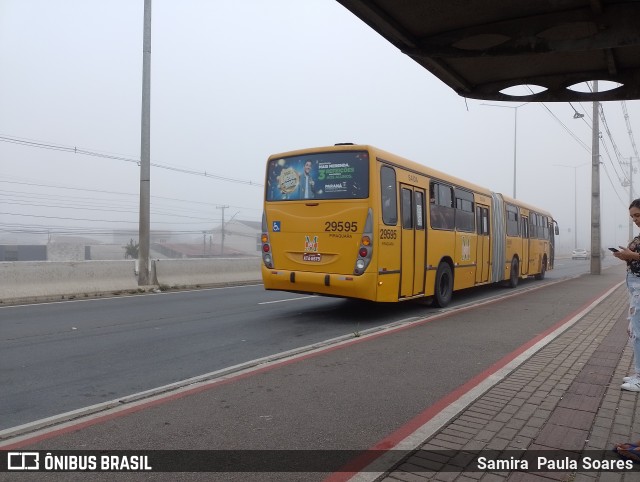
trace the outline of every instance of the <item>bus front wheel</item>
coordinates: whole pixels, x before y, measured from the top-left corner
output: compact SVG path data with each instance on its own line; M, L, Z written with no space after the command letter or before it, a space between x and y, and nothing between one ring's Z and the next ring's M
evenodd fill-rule
M436 274L434 294L434 301L436 306L441 307L447 306L451 302L453 287L453 276L451 268L447 262L441 262L437 270Z

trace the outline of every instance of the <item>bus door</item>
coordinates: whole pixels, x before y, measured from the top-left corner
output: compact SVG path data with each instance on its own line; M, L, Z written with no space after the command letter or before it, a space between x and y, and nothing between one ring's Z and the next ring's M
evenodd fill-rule
M522 254L520 262L520 274L525 275L529 273L529 260L530 246L529 225L529 221L528 216L523 215L521 218L521 224L522 246Z
M489 223L489 207L484 205L476 204L476 211L477 245L476 264L476 283L489 282L490 252Z
M426 236L425 223L425 191L405 184L400 184L401 190L401 210L402 226L401 243L402 253L401 257L402 269L401 276L400 297L407 297L424 293Z

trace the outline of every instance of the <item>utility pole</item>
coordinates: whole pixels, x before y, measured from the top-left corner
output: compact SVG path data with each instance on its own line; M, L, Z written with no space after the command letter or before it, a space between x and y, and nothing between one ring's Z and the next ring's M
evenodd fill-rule
M634 201L633 193L633 156L629 160L629 205ZM631 240L633 239L633 222L630 217L628 227L629 235L628 239Z
M601 275L601 245L600 230L601 226L600 222L601 216L600 202L599 143L599 102L594 100L593 105L592 147L592 188L591 211L591 260L590 273L593 275ZM598 80L593 80L593 92L595 95L598 91Z
M150 229L150 76L151 54L151 0L144 0L143 60L142 103L141 136L140 184L139 230L138 285L145 286L150 284L149 273Z
M225 209L231 207L227 205L222 205L224 206L219 206L215 207L222 210L222 214L221 235L221 250L220 254L224 256L224 250L225 228L225 218L224 213Z

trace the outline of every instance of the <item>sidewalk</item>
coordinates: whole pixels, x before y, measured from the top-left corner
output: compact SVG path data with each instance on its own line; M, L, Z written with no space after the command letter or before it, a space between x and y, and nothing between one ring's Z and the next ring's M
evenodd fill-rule
M417 451L379 480L414 482L429 480L444 481L540 481L559 480L580 482L640 480L639 472L603 472L575 471L559 472L517 471L507 472L477 471L476 451L541 450L564 451L575 454L585 450L600 451L600 459L620 460L611 450L614 443L640 440L640 397L638 393L620 390L622 378L633 371L632 350L626 335L628 303L627 291L624 285L618 288L588 314L475 401L423 444Z

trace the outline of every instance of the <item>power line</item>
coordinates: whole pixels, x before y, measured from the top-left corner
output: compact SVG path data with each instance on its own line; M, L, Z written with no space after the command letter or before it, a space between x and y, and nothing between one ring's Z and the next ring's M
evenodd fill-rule
M621 163L622 155L616 143L613 138L613 136L609 128L602 104L600 102L599 107L600 107L599 111L599 115L608 137L613 147L616 158L618 162L622 167ZM628 177L624 177L628 180ZM623 171L624 173L624 168Z
M604 171L614 192L619 200L620 200L621 204L625 207L627 206L620 196L617 189L613 183L606 168L606 165L603 163L602 165L604 169Z
M52 150L84 155L115 160L132 163L140 166L140 160L101 152L72 146L67 146L59 144L54 144L41 141L4 135L0 135L0 142L4 142L42 149ZM150 163L151 166L158 168L191 175L195 175L219 180L223 181L248 185L259 187L263 187L265 185L248 180L244 180L226 177L209 173L206 171L199 171L160 164Z
M77 228L63 227L57 227L33 225L27 225L23 227L19 225L0 225L0 232L15 234L42 235L62 235L85 236L112 236L125 230L103 230L84 227ZM152 229L151 234L184 235L202 235L203 229L193 230L172 230L168 231L164 230ZM127 233L135 234L136 230L126 230ZM213 233L213 230L205 230L206 233Z
M584 107L581 102L578 104L582 110L584 114L583 120L590 129L593 124L593 120L590 113L589 114L589 110ZM585 116L587 120L588 118L588 123L585 119Z
M97 207L73 206L67 205L56 205L39 203L17 202L13 200L3 200L2 203L8 205L24 206L39 207L76 210L91 211L115 213L128 213L137 215L137 211L118 209L110 207L99 208ZM178 217L182 219L193 219L208 222L215 222L213 218L207 217L208 218L190 216L182 214L176 214L160 211L151 210L151 213L158 216ZM16 215L21 215L16 213L10 213Z
M591 153L591 149L574 134L544 103L541 103L551 116L555 118L562 126L587 152ZM603 137L599 135L601 143L604 147L615 174L618 179L620 187L624 187L624 183L617 171ZM620 197L618 190L613 183L604 163L603 162L603 167L605 167L605 173L616 195L623 205L625 204ZM623 178L628 181L628 176L626 176L624 169L621 168ZM600 109L602 109L602 105L600 103ZM591 127L587 122L587 126ZM601 114L602 119L603 114ZM583 122L584 118L582 118ZM618 161L619 165L620 161Z
M591 149L575 134L548 108L543 102L539 102L553 118L564 128L567 133L583 147L586 151L590 153ZM535 94L531 87L527 85L527 88L532 92L530 93Z
M21 214L6 212L0 212L0 214L10 216L31 217L49 219L69 220L74 221L83 221L96 222L113 223L134 224L138 224L138 221L112 220L106 220L79 218L75 218L56 216L37 215L29 214ZM170 222L154 221L154 224L167 224L171 225L182 224L195 224L202 225L202 223L190 222Z
M622 168L620 159L621 155L619 150L608 127L602 105L600 103L600 118L601 118L613 147L622 172L622 176L628 183L628 177L625 173L625 170ZM572 132L544 103L540 103L554 119L583 147L587 152L591 153L591 149ZM601 141L609 158L615 173L618 178L621 185L623 185L623 181L615 168L613 161L604 141L601 136ZM584 116L579 116L588 127L592 128L590 124L584 119ZM577 114L577 111L570 102L570 105ZM592 118L587 114L588 117L592 123ZM586 112L583 106L580 104L581 108ZM591 91L591 86L587 83L587 84ZM529 90L533 93L533 91L529 86Z
M600 138L600 142L605 151L607 156L616 176L618 179L619 184L624 187L624 181L621 177L616 168L606 143L605 143L603 138L601 136ZM628 179L627 178L623 172L622 176L626 179ZM601 164L604 165L604 163Z
M28 182L18 181L9 181L0 179L0 183L14 184L21 185L41 187L77 191L118 195L137 197L138 193L133 193L114 191L63 186ZM151 195L151 199L158 199L174 201L185 203L195 204L213 207L217 206L218 204L209 202L197 201L168 197ZM261 209L241 206L231 205L232 208L262 212ZM31 195L28 191L23 193ZM79 198L83 200L87 198ZM56 196L52 194L49 196Z
M543 103L540 103L554 119L564 128L566 132L588 152L590 153L591 149L574 133L570 129Z
M622 167L620 159L619 151L608 128L602 105L600 103L600 116L607 131L610 140L614 148L619 165L622 172L622 179L617 170L602 136L599 136L601 144L604 146L607 155L621 187L624 187L624 180L629 181L624 169ZM548 113L558 121L562 126L587 152L591 153L591 149L574 134L545 104L541 103ZM620 200L619 194L609 175L608 171L604 170L616 194ZM585 120L583 116L579 117L586 123L588 127L593 128ZM572 104L571 106L575 112L577 112ZM592 118L589 115L589 118L592 122ZM583 106L580 107L584 110Z
M626 105L626 101L622 101L621 103L625 121L627 126L627 130L630 140L636 159L640 157L635 143L634 136L632 131L628 113Z

